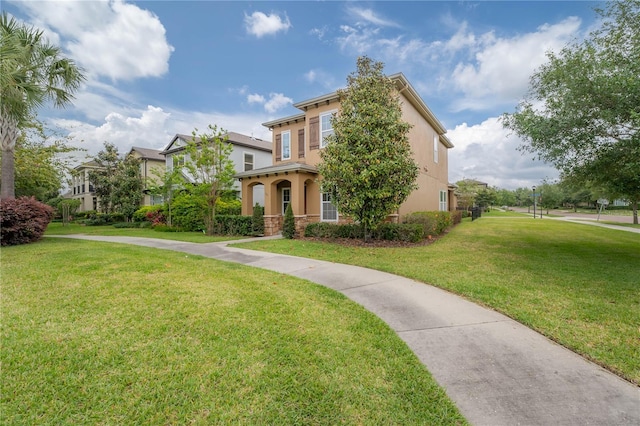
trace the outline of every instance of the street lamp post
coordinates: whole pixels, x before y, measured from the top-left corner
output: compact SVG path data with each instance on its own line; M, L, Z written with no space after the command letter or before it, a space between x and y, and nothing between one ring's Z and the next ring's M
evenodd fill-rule
M536 186L534 186L532 187L533 193L533 209L534 207L533 214L533 218L536 218Z

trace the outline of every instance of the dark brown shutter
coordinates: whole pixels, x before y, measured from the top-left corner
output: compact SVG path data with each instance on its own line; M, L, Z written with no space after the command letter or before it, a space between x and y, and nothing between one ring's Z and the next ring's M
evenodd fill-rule
M276 162L281 161L281 134L277 134L276 137Z
M305 156L305 141L304 139L305 135L304 128L298 130L298 158L304 158Z
M310 150L315 150L319 149L320 145L319 134L319 116L316 116L309 119L310 143Z

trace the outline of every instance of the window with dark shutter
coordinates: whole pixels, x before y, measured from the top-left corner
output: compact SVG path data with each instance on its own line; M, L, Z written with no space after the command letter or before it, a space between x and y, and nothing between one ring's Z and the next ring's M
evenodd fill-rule
M304 128L298 130L298 158L304 158L305 156L305 151Z
M310 150L315 150L319 149L320 145L319 134L319 116L316 116L309 119L310 143Z
M277 134L276 137L276 162L281 161L281 134Z

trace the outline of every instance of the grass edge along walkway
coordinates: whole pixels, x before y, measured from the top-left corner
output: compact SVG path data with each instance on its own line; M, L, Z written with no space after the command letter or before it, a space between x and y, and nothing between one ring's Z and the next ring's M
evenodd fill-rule
M52 423L138 423L335 424L343 422L351 424L466 424L465 420L408 347L383 321L335 291L290 276L177 252L122 245L98 242L48 238L35 244L2 248L3 299L1 409L4 421L15 424Z
M332 243L306 240L275 240L236 244L231 246L320 259L372 268L429 283L501 312L634 383L640 384L640 291L637 280L640 275L640 239L632 233L560 221L519 218L513 221L506 217L500 220L465 221L432 245L402 248L347 247Z

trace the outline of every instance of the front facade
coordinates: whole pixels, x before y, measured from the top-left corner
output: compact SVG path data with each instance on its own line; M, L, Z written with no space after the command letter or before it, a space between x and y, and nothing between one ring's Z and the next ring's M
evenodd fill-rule
M263 188L265 199L265 235L271 235L280 231L287 206L291 204L298 230L302 230L308 223L322 221L336 222L349 219L341 216L326 194L321 194L317 166L320 162L320 150L326 145L326 137L332 133L331 118L340 108L337 92L294 104L302 113L264 123L273 133L273 166L238 173L236 177L242 182L242 214L250 215L254 201L251 196L257 188ZM390 219L395 220L411 212L437 210L452 210L454 205L453 187L448 182L448 149L454 147L445 135L446 130L429 109L402 74L396 74L390 77L395 81L402 105L403 119L413 126L409 133L409 140L414 157L421 170L417 180L418 189L413 192Z
M165 173L165 158L161 151L147 148L133 147L128 154L140 160L140 172L143 182L143 190L144 196L142 205L147 206L152 205L163 204L162 196L156 194L152 194L149 190L149 186L160 184Z
M272 165L272 143L267 141L233 132L227 132L226 135L228 143L232 145L233 149L230 156L236 172L249 172L255 169L267 167ZM177 162L188 161L188 158L184 158L184 150L187 143L193 139L192 135L177 134L167 146L162 153L166 160L166 169L171 171ZM263 206L265 197L262 188L256 188L249 196L254 204L257 203ZM188 182L195 183L195 179L184 170L182 170L183 178ZM239 182L235 182L233 189L236 193L240 195L241 187Z
M90 161L76 166L73 170L71 180L71 187L68 196L73 199L78 199L81 203L77 210L77 211L81 212L93 210L98 210L98 199L95 195L93 184L89 181L89 172L93 170L97 170L102 167L95 161Z

